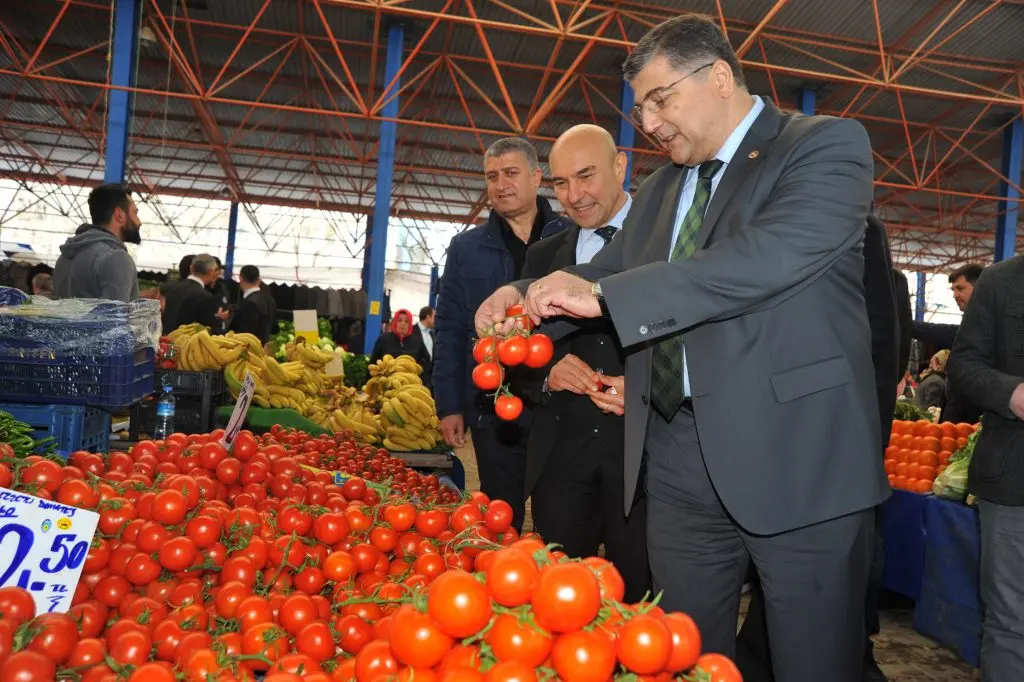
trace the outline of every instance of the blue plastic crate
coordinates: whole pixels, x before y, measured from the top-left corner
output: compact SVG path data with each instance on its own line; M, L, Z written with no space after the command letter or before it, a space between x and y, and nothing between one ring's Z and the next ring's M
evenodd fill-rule
M0 403L0 411L9 413L17 420L33 428L33 435L35 439L51 438L55 439L57 450L66 455L79 450L86 450L92 452L107 452L109 448L109 441L111 429L111 414L98 408L63 404L57 405L15 404Z
M0 400L36 403L57 403L116 408L127 406L154 392L154 355L152 347L142 347L133 352L116 355L67 355L7 349L0 349Z

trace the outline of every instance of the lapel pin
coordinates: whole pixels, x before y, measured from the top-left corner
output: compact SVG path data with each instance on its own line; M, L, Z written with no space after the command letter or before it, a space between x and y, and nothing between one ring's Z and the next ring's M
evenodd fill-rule
M749 153L748 158L752 159L756 159L759 155L759 151L758 150L754 150Z

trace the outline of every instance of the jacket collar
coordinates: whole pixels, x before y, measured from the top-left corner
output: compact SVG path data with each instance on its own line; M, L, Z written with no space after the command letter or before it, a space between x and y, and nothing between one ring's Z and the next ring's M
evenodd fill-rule
M538 210L537 219L542 223L541 239L559 231L561 227L560 222L562 217L553 210L548 200L538 195L536 200ZM491 209L485 228L482 232L485 238L484 245L495 248L504 248L501 231L508 228L508 222L493 209Z

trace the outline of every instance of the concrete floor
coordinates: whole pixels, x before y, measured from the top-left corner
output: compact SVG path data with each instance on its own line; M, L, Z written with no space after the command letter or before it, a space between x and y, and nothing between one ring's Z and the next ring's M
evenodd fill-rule
M938 645L919 634L912 627L913 612L909 610L891 610L882 612L881 634L876 637L876 657L883 671L891 682L972 682L981 678L975 669L961 661L955 653ZM467 438L467 445L456 452L465 467L467 491L479 489L479 475L471 440ZM532 527L528 502L525 529Z

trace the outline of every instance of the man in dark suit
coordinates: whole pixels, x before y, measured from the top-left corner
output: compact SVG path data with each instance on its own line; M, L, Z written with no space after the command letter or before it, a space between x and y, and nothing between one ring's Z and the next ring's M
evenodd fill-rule
M880 438L869 325L863 287L863 243L872 197L873 163L868 135L856 120L783 113L746 90L738 57L712 18L685 14L651 29L628 57L623 70L637 97L636 121L670 153L673 162L652 174L639 189L622 232L589 263L499 289L478 309L476 328L512 326L504 310L522 300L531 316L609 317L626 352L626 491L632 490L646 464L648 551L656 590L663 591L662 607L688 612L698 624L707 650L733 654L741 586L751 559L764 586L774 672L778 682L862 681L865 594L874 535L874 508L891 493L878 449Z
M195 255L190 265L190 274L188 278L177 282L168 290L162 319L164 333L168 333L185 324L199 323L210 328L212 333L221 328L219 323L227 317L227 313L219 305L215 296L206 289L219 275L215 258L207 254Z
M260 273L258 268L252 264L241 267L240 274L240 287L242 294L242 299L230 323L229 330L239 333L249 333L260 339L261 343L266 344L270 337L271 323L267 316L267 308L261 288Z
M612 327L605 321L597 321L558 342L551 364L537 370L522 369L525 398L530 401L534 417L527 444L526 493L531 497L534 528L549 542L558 543L572 557L596 556L603 543L606 558L614 564L624 579L626 602L637 602L651 589L645 537L646 508L642 493L631 493L628 506L623 501L623 468L624 420L622 416L623 357ZM575 225L529 247L522 277L540 277L567 266L588 262L622 226L632 201L623 188L627 160L607 131L594 125L579 125L565 132L553 145L549 157L555 196Z
M871 334L872 360L878 401L881 443L877 455L881 458L889 440L896 399L896 388L903 374L899 363L901 343L897 298L888 237L884 224L873 215L868 218L865 236L863 285ZM746 618L737 637L737 662L746 682L773 681L764 605L764 596L759 584L754 584ZM876 512L875 545L866 601L866 632L864 682L876 682L886 679L875 661L871 636L880 630L878 606L884 562L879 508Z
M970 304L966 309L946 368L954 389L983 410L983 428L975 447L968 474L969 491L977 496L981 531L980 594L985 607L981 651L981 681L1024 680L1024 614L1019 606L1024 602L1024 575L1019 568L1024 560L1024 255L987 267L976 283Z

